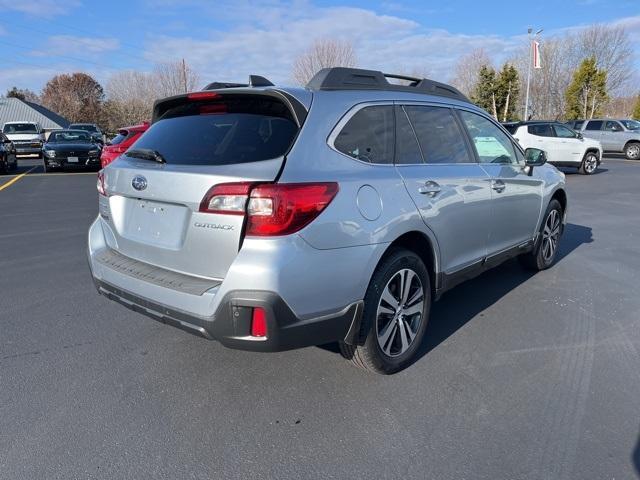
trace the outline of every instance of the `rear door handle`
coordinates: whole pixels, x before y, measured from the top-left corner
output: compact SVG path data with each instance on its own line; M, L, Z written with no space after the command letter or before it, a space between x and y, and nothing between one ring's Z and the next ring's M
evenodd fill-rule
M501 180L492 180L491 183L491 188L495 191L499 193L503 192L504 191L506 187L505 183Z
M431 181L427 181L424 185L418 188L418 193L426 195L433 197L441 192L441 187L437 182Z

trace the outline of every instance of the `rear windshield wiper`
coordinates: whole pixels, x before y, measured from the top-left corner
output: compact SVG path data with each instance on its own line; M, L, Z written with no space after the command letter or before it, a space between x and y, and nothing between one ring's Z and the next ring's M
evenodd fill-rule
M145 149L142 148L138 149L133 149L126 151L125 155L129 157L155 161L159 163L166 163L166 159L158 151L151 149Z

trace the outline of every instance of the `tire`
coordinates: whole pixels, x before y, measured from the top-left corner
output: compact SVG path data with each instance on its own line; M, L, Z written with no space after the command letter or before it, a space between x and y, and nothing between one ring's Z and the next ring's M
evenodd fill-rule
M429 275L426 267L418 255L408 249L394 249L387 254L375 270L365 295L360 335L361 345L340 344L341 354L355 365L369 371L382 374L391 374L399 371L411 364L422 342L429 317L431 302L431 289ZM402 296L408 283L409 291Z
M547 269L552 266L557 255L558 248L562 233L562 219L563 211L561 205L557 200L553 199L549 204L545 213L536 244L534 248L531 252L521 255L519 258L522 264L528 269L535 271L539 271Z
M10 168L11 171L16 171L18 167L18 164L17 157L14 156L14 161Z
M630 142L625 146L624 151L625 157L630 160L640 160L640 142Z
M593 152L587 152L584 157L579 170L580 173L586 175L591 175L596 172L598 165L598 156Z
M46 160L45 162L43 159L43 173L45 173L45 174L51 171L51 168L47 166Z

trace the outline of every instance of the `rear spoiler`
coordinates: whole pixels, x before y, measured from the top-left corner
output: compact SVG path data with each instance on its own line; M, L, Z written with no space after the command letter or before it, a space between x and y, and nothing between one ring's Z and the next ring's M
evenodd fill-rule
M256 75L250 75L248 84L239 83L223 82L213 82L207 85L203 90L216 90L228 88L249 87L263 87L274 86L274 84L264 77Z
M155 101L153 107L151 123L155 123L160 117L170 109L185 103L193 101L206 101L208 97L214 99L217 95L223 97L226 95L244 95L267 96L276 98L283 102L289 109L299 129L306 119L308 112L305 106L298 100L290 94L284 91L276 89L256 89L250 86L246 87L227 87L219 89L206 89L202 91L182 94L161 99Z

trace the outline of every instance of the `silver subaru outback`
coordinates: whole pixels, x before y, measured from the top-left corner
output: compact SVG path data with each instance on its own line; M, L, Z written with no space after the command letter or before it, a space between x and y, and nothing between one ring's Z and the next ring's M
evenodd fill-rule
M151 127L124 155L101 171L98 178L99 214L88 233L88 256L94 281L100 294L155 319L238 349L273 351L338 342L344 355L360 367L380 373L394 373L410 364L422 342L432 304L444 291L516 255L530 268L541 270L552 266L566 219L567 199L563 174L546 162L543 150L522 149L498 123L450 86L425 79L407 78L368 70L333 68L320 71L304 89L278 88L262 77L252 76L248 85L213 84L206 90L156 101Z

